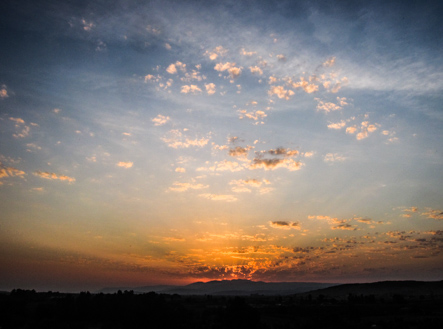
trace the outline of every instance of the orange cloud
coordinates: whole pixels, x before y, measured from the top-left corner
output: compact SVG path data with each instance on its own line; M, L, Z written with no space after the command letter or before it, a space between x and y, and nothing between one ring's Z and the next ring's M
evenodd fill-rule
M198 86L194 85L190 84L192 85L183 85L181 88L181 93L185 93L186 94L190 93L194 94L201 93L202 91Z
M282 99L289 100L291 96L292 96L295 94L292 90L288 89L284 89L284 87L282 86L273 86L268 92L269 96L277 95L278 98Z
M234 79L241 75L242 69L241 67L235 67L236 63L233 63L228 62L224 63L219 63L215 65L214 69L219 72L228 71L232 79Z
M35 170L34 175L45 179L55 180L59 180L66 181L69 183L75 182L75 178L63 175L58 175L54 173L38 171L36 171Z
M118 167L122 167L127 169L132 167L133 166L133 162L118 162L117 165Z

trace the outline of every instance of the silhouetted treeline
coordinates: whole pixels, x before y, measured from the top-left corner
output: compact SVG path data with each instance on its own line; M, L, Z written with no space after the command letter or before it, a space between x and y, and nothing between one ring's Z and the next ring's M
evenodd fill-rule
M440 328L443 321L443 296L406 296L398 294L383 298L373 295L350 295L344 300L337 300L324 295L282 296L269 297L260 295L245 297L186 296L158 294L154 293L136 294L130 290L113 294L92 294L88 292L77 294L69 294L53 292L38 293L33 290L22 290L18 289L8 293L0 294L0 329L17 328L86 328L90 329L121 328L211 328L215 329L234 328L270 328L403 328Z

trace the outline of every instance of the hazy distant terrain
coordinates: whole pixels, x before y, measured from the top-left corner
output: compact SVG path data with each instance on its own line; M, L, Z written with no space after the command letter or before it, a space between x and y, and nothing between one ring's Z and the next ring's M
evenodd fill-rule
M136 293L143 293L152 292L168 294L191 295L228 295L235 296L252 295L256 294L261 295L290 295L312 291L337 285L332 283L295 282L267 282L243 280L224 280L220 281L198 282L183 286L169 286L165 285L137 287L131 288L126 287L110 288L105 288L99 291L105 293L114 293L120 290L132 290Z

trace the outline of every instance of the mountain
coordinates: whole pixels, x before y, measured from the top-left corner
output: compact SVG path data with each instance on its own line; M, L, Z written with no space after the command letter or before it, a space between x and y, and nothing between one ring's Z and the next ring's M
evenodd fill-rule
M392 297L395 295L419 297L421 296L426 297L430 296L441 297L443 296L443 281L432 281L428 282L422 281L380 281L382 282L351 284L343 284L329 287L304 294L313 297L317 297L321 295L325 297L339 299L344 299L351 295L358 296L362 295L367 296L372 295L378 297Z
M254 294L261 295L286 295L297 294L334 286L337 284L325 283L301 282L277 282L279 283L257 281L241 280L222 280L220 281L198 282L183 286L150 286L130 288L105 288L99 291L105 293L113 293L119 290L132 290L137 293L144 293L152 291L158 293L170 294L189 295L250 295Z

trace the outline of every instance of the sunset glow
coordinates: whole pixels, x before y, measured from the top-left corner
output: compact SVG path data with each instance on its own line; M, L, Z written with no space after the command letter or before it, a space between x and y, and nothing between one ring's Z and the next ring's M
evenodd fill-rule
M0 137L0 290L27 288L75 291L105 287L185 283L236 278L266 281L361 282L384 280L441 280L443 276L443 76L441 2L375 2L276 1L20 1L7 1L1 10Z

